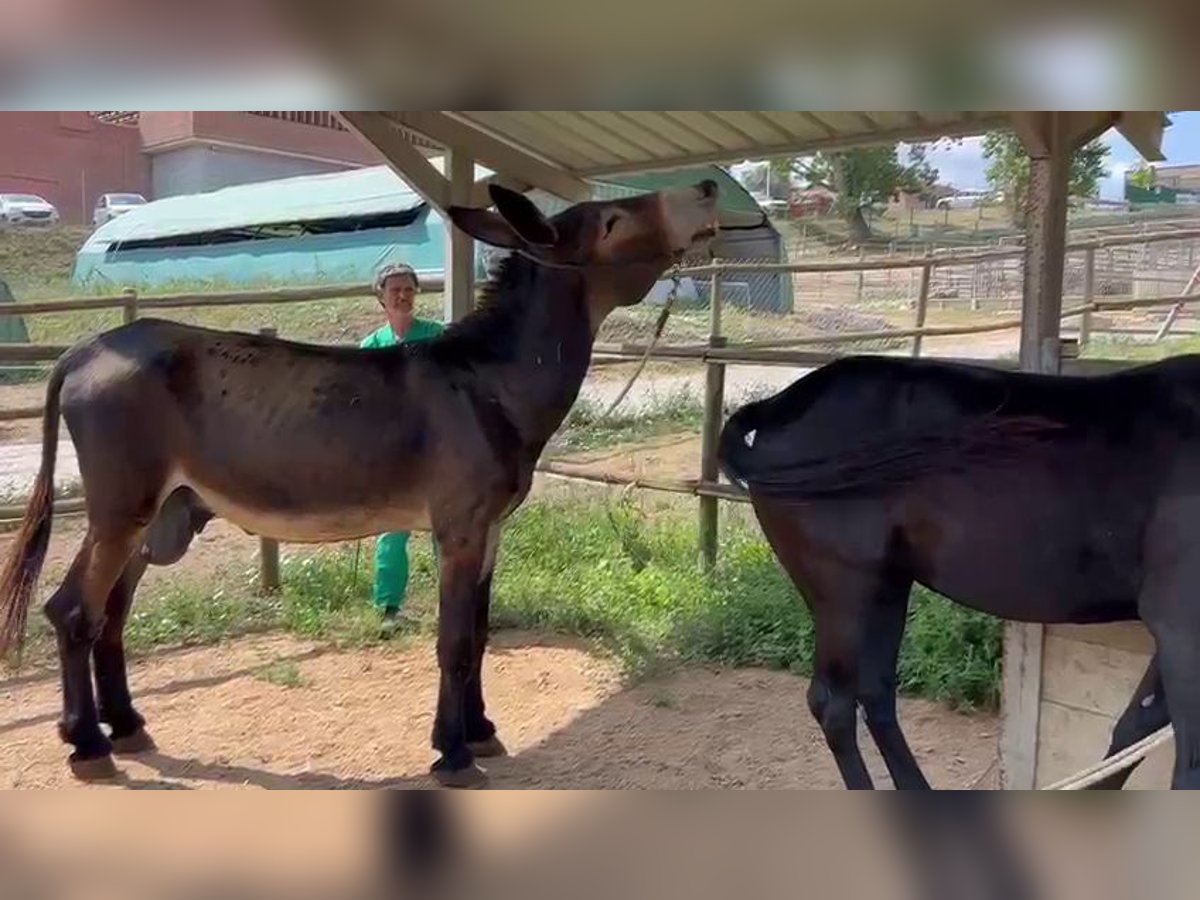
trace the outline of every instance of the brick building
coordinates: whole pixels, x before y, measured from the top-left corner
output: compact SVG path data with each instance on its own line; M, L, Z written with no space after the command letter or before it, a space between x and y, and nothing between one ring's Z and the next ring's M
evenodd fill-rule
M0 112L0 192L26 192L41 195L58 207L64 223L87 224L98 195L112 192L136 192L153 199L290 176L339 171L384 162L376 150L347 131L329 112L198 112Z
M90 220L91 211L100 193L126 191L148 194L151 185L149 161L143 152L138 127L102 121L86 112L1 112L0 117L0 192L26 192L44 197L58 208L63 222L78 224Z

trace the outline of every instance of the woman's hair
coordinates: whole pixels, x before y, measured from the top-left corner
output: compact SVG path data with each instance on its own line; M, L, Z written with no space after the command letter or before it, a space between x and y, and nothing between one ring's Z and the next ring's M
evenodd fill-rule
M381 267L377 273L373 286L374 292L378 295L382 293L387 279L393 276L405 276L411 279L415 287L420 290L420 283L416 271L409 265L401 263L392 263Z

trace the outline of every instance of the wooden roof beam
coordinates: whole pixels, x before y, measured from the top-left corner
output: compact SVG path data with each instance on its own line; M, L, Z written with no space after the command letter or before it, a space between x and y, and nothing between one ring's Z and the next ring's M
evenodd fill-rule
M1127 111L1121 113L1116 126L1118 130L1147 162L1164 161L1166 158L1161 149L1164 129L1170 121L1162 111Z
M399 125L424 135L448 148L462 148L468 151L476 161L506 178L511 178L573 202L590 199L591 187L587 182L571 173L536 156L525 149L495 136L476 123L439 111L405 111L390 113L390 117Z
M372 111L338 112L338 117L348 129L379 150L393 170L432 206L441 212L445 212L451 201L450 182L409 140L386 113Z
M1111 127L1115 127L1146 160L1159 161L1166 159L1161 150L1162 135L1167 119L1161 111L1130 111L1124 112L1096 111L1057 112L1032 111L1028 112L1014 112L1011 117L1013 127L1031 157L1046 157L1055 141L1064 141L1072 150L1100 136ZM1058 128L1058 134L1052 137L1051 128Z

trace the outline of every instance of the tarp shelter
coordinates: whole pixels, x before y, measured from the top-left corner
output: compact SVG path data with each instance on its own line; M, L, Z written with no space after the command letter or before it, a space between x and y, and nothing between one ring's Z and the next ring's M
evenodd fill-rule
M29 343L29 335L23 317L18 315L0 316L0 343ZM16 303L16 299L12 294L6 282L0 278L0 304Z
M352 171L275 180L154 201L107 222L91 235L78 253L72 281L81 288L133 287L161 291L175 285L202 283L246 287L274 284L368 283L382 263L399 259L413 266L424 279L441 280L445 271L446 229L444 217L386 165ZM718 166L703 166L651 175L627 175L594 185L596 199L615 198L697 181L708 176L721 182L724 207L757 226L728 233L716 251L733 259L786 260L784 242L750 195ZM761 274L729 288L734 302L751 303L759 309L791 310L791 278ZM549 193L535 192L534 200L549 213L568 205ZM477 273L482 274L487 248L477 247ZM692 292L706 298L706 285L690 285ZM476 165L477 180L493 174Z
M382 262L402 258L423 276L443 276L446 231L442 217L385 165L351 171L275 180L152 201L97 228L78 252L72 281L80 287L98 289L121 285L161 291L173 284L213 284L245 287L274 284L367 283ZM477 176L484 177L488 171L477 166Z
M628 174L594 184L592 195L594 199L616 199L652 191L693 185L705 177L718 181L723 213L733 214L724 217L744 224L723 231L711 247L714 256L728 260L766 262L788 262L785 240L754 198L738 181L723 168L714 165L638 174ZM790 273L769 273L755 272L722 278L722 291L726 303L765 312L790 312L794 306L793 281ZM707 303L710 287L708 278L685 279L680 299L703 305ZM570 203L547 192L536 189L528 193L537 205L549 214L565 209ZM666 294L660 287L647 299L651 302L660 301Z
M2 315L0 319L0 344L23 343L29 343L28 331L22 315ZM15 304L16 300L5 281L0 278L0 304ZM14 370L0 365L0 384L13 380ZM22 376L18 374L16 379L21 380Z

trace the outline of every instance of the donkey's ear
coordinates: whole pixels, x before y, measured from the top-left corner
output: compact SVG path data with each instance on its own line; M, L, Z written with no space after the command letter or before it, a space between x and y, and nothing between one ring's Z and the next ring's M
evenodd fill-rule
M499 215L488 210L469 207L451 206L446 212L455 226L475 239L490 246L506 249L516 249L523 245L523 241L508 222Z
M557 244L558 235L555 228L531 200L523 194L492 183L489 187L489 193L494 204L500 215L524 241L531 245L545 247Z

